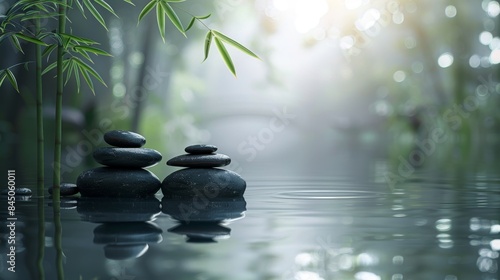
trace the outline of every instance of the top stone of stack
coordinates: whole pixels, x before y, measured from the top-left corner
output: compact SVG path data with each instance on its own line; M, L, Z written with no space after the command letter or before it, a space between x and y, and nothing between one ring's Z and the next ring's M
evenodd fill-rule
M216 152L218 148L216 146L212 145L199 144L197 145L192 145L185 148L185 152L189 153L190 154L211 154Z
M104 134L104 141L110 145L117 147L126 148L139 148L145 145L146 139L141 135L130 131L116 130L112 130Z
M172 166L184 167L199 168L205 168L222 167L230 164L231 160L227 155L214 153L217 151L217 147L213 145L192 145L185 148L185 150L188 154L178 156L171 159L167 161L167 165Z

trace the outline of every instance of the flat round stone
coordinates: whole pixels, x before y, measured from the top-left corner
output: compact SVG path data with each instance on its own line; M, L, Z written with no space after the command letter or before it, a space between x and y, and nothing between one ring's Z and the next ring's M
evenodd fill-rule
M172 173L163 180L161 188L165 197L200 199L207 200L242 196L246 188L246 183L241 176L234 172L228 170L213 168L186 168Z
M146 197L153 196L161 188L161 182L154 174L144 169L128 169L109 167L100 167L82 172L77 179L77 185L82 197Z
M173 166L186 167L211 168L209 167L221 167L230 164L231 160L227 155L221 154L204 154L200 155L194 154L184 154L186 155L181 155L173 158L167 161L167 165Z
M138 148L143 146L146 142L145 137L137 133L129 131L117 130L113 130L105 133L104 138L105 142L113 146L117 147L130 148L134 148L134 147Z
M162 159L162 155L157 151L152 149L144 148L127 148L105 147L100 147L95 150L93 154L94 159L99 163L108 166L115 167L136 168L140 168L149 167L154 165L158 163Z
M20 187L15 189L14 194L16 196L31 196L32 194L32 190L28 188L27 188ZM2 195L11 195L11 192L8 190L10 189L5 189L2 191Z
M76 194L80 192L79 191L78 188L76 184L66 183L61 183L59 191L61 196L71 196ZM53 195L53 187L50 187L48 190L49 194Z
M212 145L200 144L196 144L198 145L192 145L185 148L185 152L189 153L190 154L211 154L217 151L218 148L216 146Z

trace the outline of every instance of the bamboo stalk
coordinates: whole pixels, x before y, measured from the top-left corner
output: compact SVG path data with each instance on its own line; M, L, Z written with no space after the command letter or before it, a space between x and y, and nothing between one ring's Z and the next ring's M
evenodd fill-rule
M42 50L40 45L35 44L36 68L36 105L37 127L37 185L38 207L38 241L37 264L38 279L45 280L43 263L45 248L45 226L44 203L44 137L43 114L43 103L42 96L43 98L42 77ZM35 19L35 34L38 36L41 30L40 23L40 19Z
M54 235L56 254L56 268L58 280L64 279L64 272L62 268L63 253L62 252L62 227L60 219L60 185L61 179L60 175L62 140L62 97L64 85L63 72L64 46L60 43L57 50L57 81L56 104L56 118L55 139L53 185L53 210L55 229L55 237ZM59 24L57 32L60 34L65 33L66 25L66 10L67 0L63 0L59 5L59 19L58 17Z

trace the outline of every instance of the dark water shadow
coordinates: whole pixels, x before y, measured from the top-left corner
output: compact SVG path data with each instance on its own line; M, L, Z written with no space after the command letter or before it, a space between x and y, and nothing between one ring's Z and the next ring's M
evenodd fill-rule
M177 198L170 198L164 197L162 200L162 212L168 215L179 222L179 224L169 229L168 232L186 236L186 242L193 243L212 243L217 242L217 240L229 238L231 229L225 225L244 217L246 209L246 202L243 197L233 198L221 198L202 201L198 201L192 198L181 199Z

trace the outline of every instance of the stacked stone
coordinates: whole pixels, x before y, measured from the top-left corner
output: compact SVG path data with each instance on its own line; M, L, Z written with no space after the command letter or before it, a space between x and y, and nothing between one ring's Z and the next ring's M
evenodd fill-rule
M146 140L142 135L128 131L114 130L105 133L104 138L105 142L113 147L105 147L97 148L93 154L94 159L106 167L100 167L85 171L78 177L77 182L78 189L83 197L145 197L152 196L161 188L161 182L155 175L144 168L150 167L158 163L162 158L161 154L157 151L152 149L144 148Z
M243 196L246 187L246 183L241 176L234 172L218 168L229 165L232 160L226 155L216 153L218 147L211 145L193 145L185 148L186 154L175 157L169 160L166 164L171 166L186 167L167 176L162 183L161 189L165 197L170 198L189 198L208 199L238 197Z

